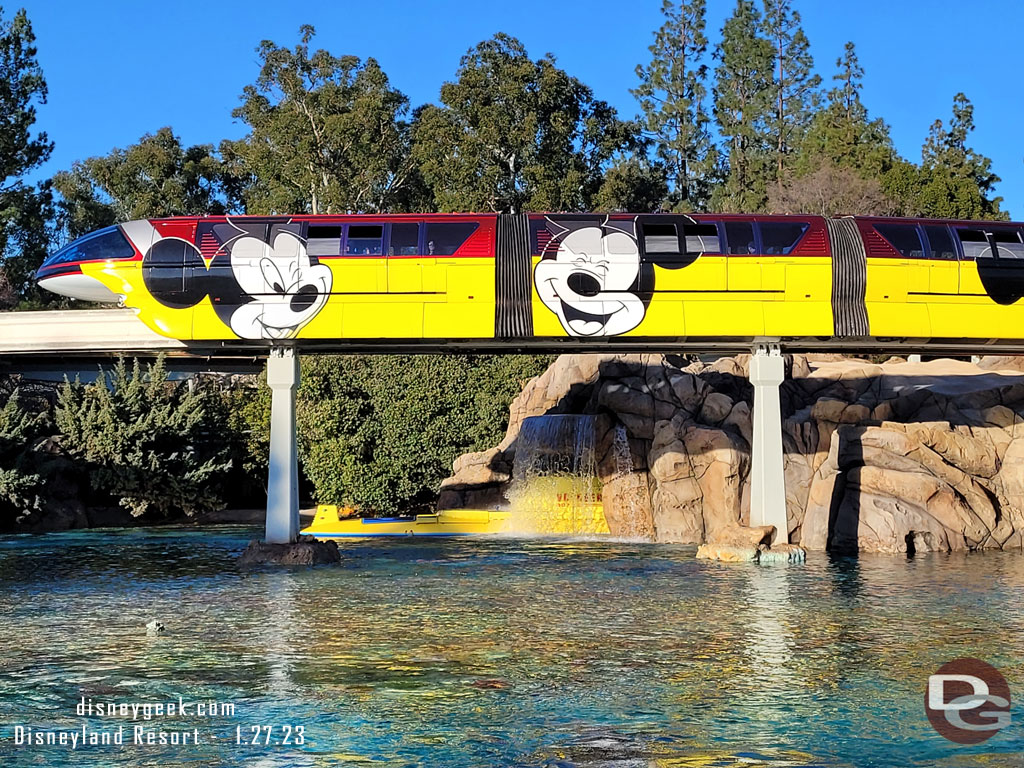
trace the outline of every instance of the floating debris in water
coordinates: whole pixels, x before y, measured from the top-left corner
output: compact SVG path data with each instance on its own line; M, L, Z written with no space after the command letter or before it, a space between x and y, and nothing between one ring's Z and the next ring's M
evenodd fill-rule
M154 635L162 633L165 631L165 625L158 620L152 620L146 624L147 635Z

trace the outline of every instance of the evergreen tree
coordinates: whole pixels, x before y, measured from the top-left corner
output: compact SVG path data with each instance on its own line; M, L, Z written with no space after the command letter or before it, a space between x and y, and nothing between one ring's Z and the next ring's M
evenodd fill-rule
M838 73L832 78L838 84L828 92L826 106L814 115L802 146L800 156L795 164L797 176L808 173L826 163L855 170L866 178L879 178L892 164L895 157L888 127L882 119L871 120L860 98L864 73L852 42L847 42L843 56L837 60Z
M528 210L555 211L587 210L600 186L607 161L617 152L637 147L636 126L618 119L613 108L596 98L588 87L556 66L551 54L537 61L531 60L521 42L502 33L474 47L462 58L456 80L441 86L441 105L427 105L418 112L414 128L414 156L440 210L520 212Z
M204 390L168 382L162 358L144 370L136 359L130 371L120 359L109 378L104 373L92 385L66 381L60 392L54 420L61 433L61 444L68 456L86 465L93 490L114 498L135 516L151 511L163 514L178 510L190 515L215 509L222 505L220 484L230 467L223 417L212 410L213 398Z
M705 0L663 0L662 12L666 20L655 36L655 43L649 47L652 57L648 66L638 66L636 71L641 83L632 92L640 104L645 132L655 143L657 155L666 167L670 189L669 203L675 210L701 210L707 206L717 163L717 156L709 128L710 119L705 107L707 66L703 62L707 45L705 33Z
M24 408L16 388L7 398L0 392L0 444L0 511L9 511L19 514L27 514L40 509L42 505L41 493L44 480L40 468L39 454L32 451L33 443L45 433L44 429L47 424L47 416L44 412L34 413ZM7 526L6 515L0 518L0 525Z
M728 170L724 183L714 192L715 209L737 212L756 212L764 209L767 199L768 174L772 172L770 164L771 139L768 133L773 107L773 90L772 69L774 61L772 43L760 36L761 17L752 0L738 0L734 13L726 22L722 31L722 41L717 51L716 84L714 90L714 112L728 151Z
M774 99L773 112L769 122L769 133L774 137L775 169L776 177L781 177L785 170L787 156L796 151L818 106L821 77L813 72L813 62L809 42L800 26L801 18L798 12L792 9L790 0L764 0L764 36L771 42L774 52Z
M23 178L48 159L54 146L45 133L32 134L37 105L46 103L47 87L42 71L36 59L35 36L25 10L19 10L8 22L0 7L0 272L18 295L25 296L32 292L29 283L31 276L45 257L50 239L48 222L52 215L52 199L48 183L30 185Z
M916 207L919 214L933 217L975 219L1005 218L1007 214L999 209L1002 198L993 196L994 186L1000 179L991 170L991 160L967 146L968 135L974 130L973 105L962 92L954 97L952 118L947 130L941 120L934 121L922 150L921 183L917 194Z

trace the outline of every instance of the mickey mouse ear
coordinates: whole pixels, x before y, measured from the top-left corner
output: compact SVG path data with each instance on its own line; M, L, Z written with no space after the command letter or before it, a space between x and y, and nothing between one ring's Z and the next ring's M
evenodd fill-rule
M143 281L151 295L161 304L170 308L182 309L191 307L199 303L206 295L206 291L199 288L203 281L194 281L192 277L193 269L197 268L205 271L205 266L200 253L193 244L179 238L163 238L154 243L143 257L142 268Z

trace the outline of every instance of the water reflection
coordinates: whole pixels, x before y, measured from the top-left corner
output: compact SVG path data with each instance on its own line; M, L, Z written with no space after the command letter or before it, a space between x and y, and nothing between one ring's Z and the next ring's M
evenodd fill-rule
M1023 680L1024 560L1019 553L846 559L813 556L804 567L729 565L694 560L692 548L586 541L386 541L345 544L340 568L241 571L234 562L250 531L225 529L201 534L178 531L84 533L0 540L0 764L133 766L332 766L367 760L385 765L644 766L823 765L1016 766L1024 743L1019 728L976 748L953 747L930 731L920 707L925 676L960 654L980 656L1004 671L1016 694ZM18 751L8 738L15 724L80 728L73 706L80 697L145 700L182 697L235 703L235 716L182 721L217 737L188 752L166 746L89 752ZM303 725L305 745L236 745L235 728ZM155 617L168 627L163 635L146 635L144 625Z

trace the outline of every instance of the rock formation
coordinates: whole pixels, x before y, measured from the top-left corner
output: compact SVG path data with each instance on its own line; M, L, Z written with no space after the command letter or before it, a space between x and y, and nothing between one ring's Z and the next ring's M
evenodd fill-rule
M912 364L896 358L881 364L824 355L789 358L788 376L781 390L789 541L807 548L891 552L1023 547L1024 543L1024 372L992 369L1004 362L983 359L978 365L948 359ZM746 378L747 357L723 358L710 365L671 355L563 355L541 376L529 382L512 406L506 439L490 450L460 457L440 493L439 508L501 504L513 471L518 433L524 418L549 413L593 414L597 417L599 469L608 521L613 534L627 532L660 541L700 544L726 541L734 527L748 525L752 390ZM628 462L612 447L616 433L628 443Z

